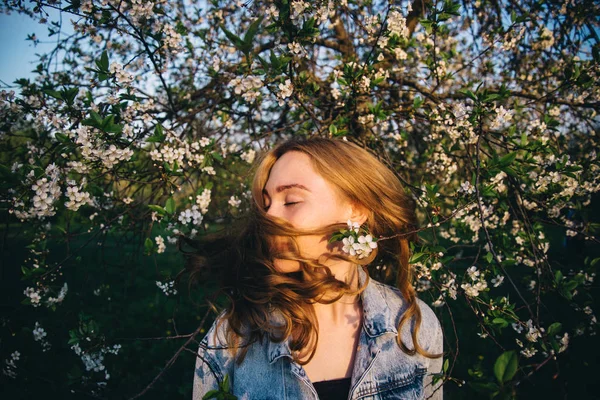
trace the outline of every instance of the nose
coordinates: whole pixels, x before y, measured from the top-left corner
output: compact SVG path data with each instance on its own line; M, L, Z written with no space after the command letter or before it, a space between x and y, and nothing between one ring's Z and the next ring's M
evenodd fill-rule
M282 218L281 207L278 207L274 204L270 204L270 205L267 211L266 210L266 214L273 217L277 217Z

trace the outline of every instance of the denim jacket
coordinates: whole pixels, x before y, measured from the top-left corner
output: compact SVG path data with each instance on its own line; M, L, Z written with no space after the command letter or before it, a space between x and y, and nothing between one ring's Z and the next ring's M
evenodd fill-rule
M441 380L432 386L432 374L440 373L442 368L442 358L432 359L416 354L410 357L400 349L396 341L398 323L407 306L399 290L371 279L361 295L363 307L363 323L354 362L348 399L429 399L442 400ZM193 400L201 400L205 393L218 387L227 373L231 391L239 399L318 399L317 393L302 366L293 361L288 341L278 343L268 340L252 343L243 362L238 366L228 350L224 335L226 322L221 325L217 333L216 321L200 343L196 360L193 391ZM418 337L419 344L427 351L438 354L443 352L443 338L441 326L435 314L423 301L416 299L423 315ZM412 341L408 326L413 324L407 322L402 330L403 342L411 349ZM358 267L360 286L365 281L366 273Z

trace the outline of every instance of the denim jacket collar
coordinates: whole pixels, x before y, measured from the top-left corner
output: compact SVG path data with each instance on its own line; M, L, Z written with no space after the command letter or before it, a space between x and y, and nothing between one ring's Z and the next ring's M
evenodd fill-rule
M397 334L397 329L392 312L387 300L380 289L372 278L369 278L367 286L360 296L362 301L363 309L363 328L368 335L372 338L378 337L385 333L392 333ZM293 358L289 346L289 338L280 342L269 341L268 353L269 355L269 361L271 364L281 357L287 356ZM363 285L368 274L358 265L359 281L359 286ZM272 316L272 321L283 321L281 316L276 310Z

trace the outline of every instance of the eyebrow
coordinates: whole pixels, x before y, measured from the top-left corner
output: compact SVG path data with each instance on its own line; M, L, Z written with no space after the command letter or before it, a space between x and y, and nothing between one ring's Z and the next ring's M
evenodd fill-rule
M302 184L294 183L293 184L281 185L279 186L275 189L276 193L281 193L281 192L295 188L301 189L310 192L312 192ZM263 189L262 193L270 197L265 187Z

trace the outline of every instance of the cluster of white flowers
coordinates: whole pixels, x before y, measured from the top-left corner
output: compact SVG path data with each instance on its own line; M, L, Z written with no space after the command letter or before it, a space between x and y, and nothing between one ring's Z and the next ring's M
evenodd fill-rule
M68 161L67 164L67 168L69 169L80 174L85 174L89 172L90 171L90 167L82 162L78 161ZM67 171L64 172L68 172L68 169Z
M373 239L372 235L369 234L365 235L359 235L355 240L355 236L348 236L343 238L342 241L343 244L342 251L351 255L352 256L358 256L359 259L366 257L371 253L373 249L377 248L377 243ZM360 226L357 222L353 222L350 220L347 221L349 231L352 231L356 234L358 234Z
M507 110L502 106L495 109L495 113L496 113L494 118L490 124L490 129L497 129L512 121L513 116L514 112L513 110Z
M275 20L279 18L279 11L275 5L271 5L268 9L265 10L267 18L271 18Z
M495 276L497 277L491 279L491 283L492 283L494 287L498 287L499 286L503 283L504 279L504 276L500 275Z
M561 339L559 335L555 337L558 339L560 338L560 346L558 352L558 353L562 353L563 352L568 348L569 342L569 335L566 331Z
M231 143L230 144L227 139L223 141L222 140L220 145L221 149L221 155L222 155L224 159L228 154L237 152L241 150L241 145L235 142Z
M52 297L48 297L46 301L47 306L50 306L56 304L62 303L68 291L68 286L66 282L65 282L58 295L56 298Z
M501 46L502 50L507 51L514 49L524 36L527 29L522 25L519 30L515 29L511 29L506 32Z
M211 66L215 72L218 72L220 69L221 62L221 58L216 55L212 57L212 59Z
M109 68L110 73L114 74L118 83L122 84L128 88L134 80L134 76L128 72L124 70L122 65L116 62L112 62Z
M163 237L159 235L155 237L155 241L157 245L157 253L164 253L166 249L165 243Z
M81 187L75 186L75 182L71 181L67 188L66 195L69 200L64 204L67 208L73 211L77 211L80 207L86 204L93 205L94 203L88 192L79 191Z
M13 379L17 378L16 377L16 371L17 365L16 367L15 361L18 361L20 358L20 351L16 351L11 354L10 358L5 360L5 365L3 369L3 374Z
M303 14L306 9L310 7L310 5L308 2L301 0L293 0L291 4L292 12L291 18L294 20L298 19L301 14Z
M243 78L235 78L230 81L229 85L233 87L235 95L239 95L241 94L245 101L250 102L254 101L260 94L260 90L263 86L263 82L259 76L247 76Z
M541 50L551 48L554 44L555 41L553 32L546 27L542 27L538 33L539 37L539 42L533 42L532 47L534 49Z
M479 293L487 288L487 283L483 275L475 266L471 266L467 271L467 273L472 282L470 283L462 283L461 287L469 297L478 297Z
M34 330L32 332L34 340L37 341L41 342L42 350L44 352L48 351L51 348L51 344L46 340L47 332L41 327L40 323L36 321Z
M70 347L81 359L84 364L87 371L92 371L97 372L104 371L105 376L104 377L107 381L110 377L110 375L104 364L104 356L107 352L116 355L117 355L121 347L120 343L112 346L113 347L102 346L98 351L94 352L86 352L82 350L78 343L77 343Z
M41 305L40 300L41 302L41 297L40 293L33 288L29 287L28 287L24 290L23 294L24 293L26 297L29 297L31 304L35 307L37 307Z
M538 329L534 325L533 327L533 322L530 318L527 322L527 327L528 331L525 335L527 339L531 342L537 342L537 339L542 337L541 332L543 332L543 328Z
M288 48L293 55L301 57L308 57L308 55L306 51L302 45L297 42L293 41L287 45Z
M170 50L174 54L180 52L183 48L183 39L181 35L169 24L164 24L162 31L164 38L164 47Z
M294 88L290 79L286 79L285 83L280 83L279 86L280 92L277 93L278 98L279 98L278 102L280 106L283 106L285 103L284 99L291 96L293 92Z
M459 102L455 102L449 111L446 104L442 103L438 104L436 109L431 113L432 122L436 122L434 129L430 135L424 137L425 140L430 141L440 139L443 131L450 138L452 143L463 141L468 144L473 144L477 142L478 136L476 132L475 127L472 123L469 118L472 112L472 106L463 104ZM445 153L444 148L440 148L441 152Z
M526 358L530 358L534 356L538 351L538 350L532 347L528 347L524 349L519 352Z
M240 206L241 202L241 200L236 196L232 195L228 201L228 204L232 207L237 208Z
M406 20L402 14L397 10L391 10L388 16L388 29L391 35L396 35L401 38L405 38L408 37L409 31L406 25Z
M180 166L193 165L199 165L203 163L205 158L204 154L198 153L197 152L201 146L201 144L192 143L191 145L186 142L183 142L178 145L163 144L159 148L152 150L149 154L151 159L155 161L164 162L171 164L176 161Z
M196 196L196 203L199 207L201 212L204 214L208 211L208 208L211 201L211 191L212 190L204 188L201 194Z
M372 114L366 114L368 115L363 115L358 117L358 122L363 125L367 125L371 123L373 123L374 119L375 116Z
M41 305L42 295L50 291L49 287L39 291L31 287L27 287L24 291L25 296L29 298L32 306L37 307ZM65 282L58 295L56 298L50 296L46 300L46 305L49 307L53 305L61 303L64 299L68 291L68 286L66 282Z
M475 192L475 187L469 182L471 181L467 181L463 182L458 190L458 194L459 193L471 194Z
M361 92L367 92L370 90L371 80L369 77L363 75L358 85L358 90Z
M156 285L161 289L166 296L175 295L177 294L177 290L174 287L174 281L167 282L163 283L159 281L156 281Z
M198 205L194 204L192 207L185 210L180 213L178 219L182 224L186 225L192 222L194 226L200 225L203 219L203 216L199 209Z
M440 289L440 297L432 304L436 307L439 307L445 303L444 298L449 297L456 301L457 297L457 293L456 274L452 272L448 272L450 273L445 273L438 277L441 284Z
M106 168L111 168L120 161L128 161L133 155L133 150L130 148L121 149L111 143L108 147L102 145L101 135L94 129L87 126L81 126L73 132L66 132L71 136L75 136L75 143L81 146L81 153L84 158L89 161L99 161L103 163Z
M507 178L507 174L503 171L501 171L495 175L490 181L490 184L494 187L495 187L497 192L500 193L506 191L507 187L504 183L505 178Z
M20 210L20 208L24 208L25 204L16 198L13 199L15 208L11 210L16 216L22 220L33 218L42 219L56 215L56 211L53 205L60 196L61 192L59 184L60 171L56 164L52 163L47 166L45 172L46 176L41 177L31 186L31 190L35 193L32 198L32 207L28 210ZM34 172L32 169L26 178L30 179L34 179Z
M256 151L253 149L248 149L247 151L243 152L240 156L241 159L250 164L252 164L254 160L256 155Z
M209 175L216 175L216 170L211 166L207 166L202 168L203 169L201 170Z

